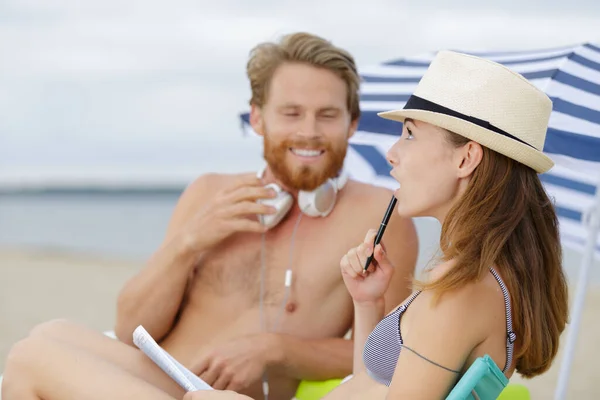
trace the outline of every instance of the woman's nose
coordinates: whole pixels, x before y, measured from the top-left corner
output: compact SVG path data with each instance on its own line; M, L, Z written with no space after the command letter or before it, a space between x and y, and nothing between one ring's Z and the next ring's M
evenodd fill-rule
M398 159L398 142L400 141L398 141L387 151L386 156L387 161L393 166L397 165Z

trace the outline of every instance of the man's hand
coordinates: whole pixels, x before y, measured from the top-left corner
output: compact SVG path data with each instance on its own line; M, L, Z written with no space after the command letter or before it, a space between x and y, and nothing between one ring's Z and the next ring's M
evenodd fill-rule
M189 369L214 388L220 390L230 390L239 391L247 388L261 378L267 366L276 360L279 352L276 347L276 336L267 334L256 334L235 339L225 345L211 351Z
M184 396L183 400L254 400L250 398L250 397L236 393L232 391L220 391L202 390L200 391L189 392Z
M198 250L208 249L236 232L263 232L267 229L258 221L257 214L271 214L276 211L273 207L262 204L256 200L276 197L276 193L271 189L265 188L255 174L247 174L239 177L236 183L218 193L200 210L192 216L179 232L179 237L193 249Z

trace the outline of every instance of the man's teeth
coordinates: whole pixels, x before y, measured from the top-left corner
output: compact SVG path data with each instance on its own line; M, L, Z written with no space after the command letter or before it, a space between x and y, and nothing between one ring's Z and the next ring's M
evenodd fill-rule
M293 153L299 156L308 157L315 157L321 155L322 151L320 150L319 150L295 149L293 148L291 149Z

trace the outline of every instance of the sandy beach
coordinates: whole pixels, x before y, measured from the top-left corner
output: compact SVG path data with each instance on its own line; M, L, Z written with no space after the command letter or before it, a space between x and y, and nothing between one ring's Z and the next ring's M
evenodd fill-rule
M112 329L115 316L115 302L118 291L125 281L141 267L139 263L119 261L81 255L71 255L41 251L37 252L5 249L0 251L0 371L4 368L6 356L12 344L24 337L31 328L41 322L56 318L67 318L84 324L98 331ZM600 347L595 344L600 335L600 285L594 284L589 290L569 386L569 399L600 399L599 373L595 363L600 357ZM524 384L529 388L533 399L552 399L555 388L561 359L560 354L552 368L543 376L530 380L513 377L512 381Z
M123 283L140 268L139 264L87 257L80 255L69 255L61 253L2 250L0 256L0 369L4 369L6 356L12 344L25 336L32 327L41 322L58 318L65 318L79 322L98 330L112 330L114 325L116 296Z

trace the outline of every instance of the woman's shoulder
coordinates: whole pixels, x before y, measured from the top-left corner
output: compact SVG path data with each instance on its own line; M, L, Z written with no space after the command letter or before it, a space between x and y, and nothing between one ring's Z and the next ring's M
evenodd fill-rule
M484 298L497 298L497 292L502 290L501 282L503 282L501 276L498 272L497 268L490 267L482 272L481 276L477 279L459 286L451 290L447 291L447 300L452 301L458 301L468 299L474 296ZM428 270L425 276L425 282L434 282L442 279L455 265L455 260L449 260L439 264ZM431 295L435 292L431 290Z
M494 330L501 328L499 324L504 318L498 318L503 311L502 302L502 295L497 299L496 290L490 290L491 284L486 276L480 279L441 293L436 293L434 289L427 289L420 292L415 300L408 309L400 322L402 335L403 345L447 368L455 370L461 370L475 349L494 335ZM441 277L450 266L441 264L437 270L431 271L430 278Z
M435 321L446 320L449 325L459 325L477 332L481 332L478 336L485 335L490 322L498 319L504 311L504 299L502 289L491 270L483 275L479 279L449 290L440 294L434 290L424 290L419 294L421 306L419 311L423 318ZM441 278L452 268L453 264L452 260L434 267L428 274L428 280L437 280Z

